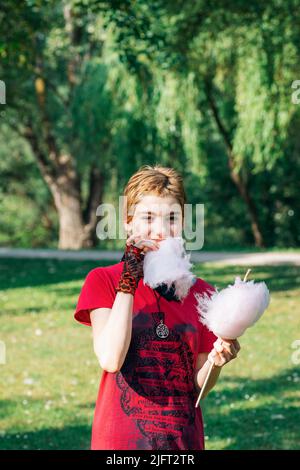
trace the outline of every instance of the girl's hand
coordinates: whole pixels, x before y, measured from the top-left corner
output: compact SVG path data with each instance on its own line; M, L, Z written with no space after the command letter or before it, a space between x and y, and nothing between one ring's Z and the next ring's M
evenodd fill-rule
M157 250L159 249L159 245L157 242L147 239L140 237L142 236L136 235L132 235L126 240L126 245L133 244L139 248L143 250L144 253L151 250Z
M214 343L214 347L208 356L208 360L216 365L214 366L221 367L233 359L237 357L238 352L240 351L241 347L237 339L231 340L228 339L224 340L219 337Z

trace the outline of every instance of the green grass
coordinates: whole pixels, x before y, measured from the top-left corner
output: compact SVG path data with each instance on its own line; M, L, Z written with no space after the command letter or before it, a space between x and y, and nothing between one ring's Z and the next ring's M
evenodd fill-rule
M1 340L6 344L6 364L1 364L0 449L89 449L92 420L101 372L92 348L92 329L74 321L73 312L84 277L93 268L100 264L94 261L87 262L52 260L0 259ZM300 449L300 423L300 376L299 365L294 365L291 359L294 350L291 343L300 338L300 269L292 266L267 267L252 267L251 276L257 280L265 280L271 292L271 305L259 322L240 339L242 348L238 358L225 366L215 387L203 402L206 442L206 449ZM246 267L222 267L206 264L195 266L197 275L220 288L233 281L235 275L243 276ZM108 265L112 262L104 262L100 265Z

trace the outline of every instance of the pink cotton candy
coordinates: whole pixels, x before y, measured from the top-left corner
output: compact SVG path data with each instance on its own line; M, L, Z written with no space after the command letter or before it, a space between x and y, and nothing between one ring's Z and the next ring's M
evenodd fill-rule
M260 282L255 284L253 280L247 282L242 281L240 277L235 277L235 283L220 291L216 291L210 296L207 294L201 295L197 293L194 294L197 300L197 310L199 314L199 319L208 329L221 338L234 339L240 336L259 319L269 304L270 299L269 290L264 282Z

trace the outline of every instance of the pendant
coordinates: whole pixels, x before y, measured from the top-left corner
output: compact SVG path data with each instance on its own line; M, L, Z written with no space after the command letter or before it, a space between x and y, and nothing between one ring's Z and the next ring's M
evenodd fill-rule
M160 320L160 324L156 327L156 332L157 336L161 338L165 338L168 337L169 333L169 329L168 328L163 322L163 320Z

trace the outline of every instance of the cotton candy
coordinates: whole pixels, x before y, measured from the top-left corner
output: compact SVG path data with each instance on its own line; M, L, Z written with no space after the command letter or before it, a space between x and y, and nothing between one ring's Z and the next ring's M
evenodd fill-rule
M269 290L264 282L260 282L255 284L253 280L247 282L242 281L240 277L235 277L235 283L220 291L217 290L210 295L206 293L203 296L198 293L194 294L197 300L196 308L199 314L199 320L211 331L216 335L224 339L234 339L240 336L259 319L269 304L270 299Z
M143 264L144 274L143 282L152 288L154 288L164 283L170 288L172 283L174 283L175 289L175 294L181 302L187 295L191 287L196 280L196 276L191 271L193 265L190 261L190 254L187 254L184 247L184 240L180 237L168 237L159 243L159 249L155 251L148 251L145 255Z

